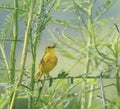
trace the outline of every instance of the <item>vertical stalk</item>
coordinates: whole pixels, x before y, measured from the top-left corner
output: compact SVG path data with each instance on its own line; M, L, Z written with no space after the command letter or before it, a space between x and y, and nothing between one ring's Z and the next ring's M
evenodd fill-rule
M87 47L89 47L92 43L93 33L92 35L93 31L93 29L92 25L93 27L92 22L92 6L93 6L89 0L88 14L87 12L88 16L88 22L87 20L88 24L86 28L88 32L88 36L89 34L88 39ZM87 109L88 107L89 102L88 104L89 101L88 100L88 95L89 94L85 93L83 94L82 95L82 100L83 102L81 106L81 109ZM91 55L89 50L86 54L86 66L85 73L87 74L89 72L90 68L90 64L91 58L90 60ZM86 91L87 90L86 87L86 83L87 85L86 81L85 84L83 81L82 86L83 87L85 88L84 90Z
M11 71L10 77L12 85L13 84L15 80L15 63L16 61L15 56L16 52L15 54L16 50L17 39L18 33L18 14L17 10L18 6L18 0L14 0L14 8L13 21L13 27L14 25L13 30L13 36L14 40L11 44L11 48L10 61L10 66L11 64L10 68L11 70L10 73Z
M101 72L100 75L100 85L102 93L102 97L104 108L105 109L107 109L107 105L105 95L104 87L102 75L103 72Z
M34 77L35 67L36 53L36 46L37 44L32 42L33 40L32 39L32 35L30 35L31 39L31 44L32 58L32 63L31 76L31 82L30 87L31 85L31 90L33 93L34 89ZM33 104L34 100L33 102L33 97L34 96L30 95L30 101L28 105L29 109L33 109L34 107L34 102Z
M89 94L88 102L89 100L88 105L88 109L92 108L91 107L92 102L93 98L94 91L91 91ZM90 90L93 90L95 87L95 85L91 85L90 88Z
M18 33L18 10L17 12L18 4L18 0L14 0L14 8L13 21L13 37L14 41L11 42L11 48L10 52L11 50L10 55L10 76L11 84L14 84L15 80L15 70L16 56L15 58L16 52L17 39ZM13 92L11 95L11 99L12 99ZM11 100L9 101L11 102Z
M88 47L93 43L93 39L95 35L94 32L94 28L93 24L92 13L93 3L89 0L88 15L88 24L87 28L89 37L88 38L88 43L87 47ZM84 107L84 109L88 109L90 106L92 102L93 94L93 92L90 92L88 96L88 94L85 94ZM91 54L89 50L87 53L86 62L86 69L85 73L88 73L90 69L91 58ZM90 90L93 90L94 86L95 85L91 85ZM86 87L86 84L85 85Z
M34 89L34 78L35 66L36 52L35 50L34 55L32 53L32 64L31 77L31 90L33 93ZM34 106L34 102L32 94L30 97L30 101L29 106L30 108L28 109L33 109Z
M119 68L116 74L116 87L118 96L120 96L120 82L119 73L120 69L119 71L120 68Z
M18 89L22 80L23 76L24 68L26 60L27 50L29 35L31 34L29 34L31 26L32 17L33 15L33 11L35 3L35 0L31 0L31 4L30 8L29 15L27 23L27 25L25 33L24 44L22 53L21 64L21 68L19 74L18 81L16 83L14 91L10 105L9 109L13 109L13 107L14 107L18 92Z
M117 25L115 24L114 24L118 32L118 35L115 41L116 41L115 46L115 57L116 65L118 68L116 72L116 87L118 96L120 96L120 82L119 75L120 67L118 66L119 58L118 59L119 55L119 43L120 31Z
M31 44L32 58L32 63L31 76L31 83L30 84L32 93L34 90L34 82L35 84L34 79L35 67L36 55L36 51L37 45L38 37L40 37L39 33L37 32L41 32L39 29L38 23L37 25L36 23L37 30L36 31L37 33L35 39L32 39L32 34L30 34L31 40ZM39 8L37 13L40 17L41 15L41 13L43 4L43 0L39 0L41 1L37 1L36 5L38 2ZM32 95L30 97L30 101L28 105L29 109L33 109L34 107L34 103L35 105L34 100L34 99Z
M115 57L116 65L118 68L116 72L116 83L117 93L119 97L120 95L120 80L119 75L120 67L118 65L119 59L118 61L119 51L118 53L119 49L119 34L117 38L116 37L116 41L115 45L116 43L115 48Z
M119 69L116 74L116 87L118 96L120 96L120 86L119 73Z
M88 39L88 46L87 44L88 48L92 43L93 35L93 27L92 14L92 10L93 4L89 1L90 2L89 5L90 5L88 9L88 26L87 27L89 36ZM90 65L90 55L91 55L89 51L87 52L86 65L87 63L86 68L86 73L90 72L89 71Z

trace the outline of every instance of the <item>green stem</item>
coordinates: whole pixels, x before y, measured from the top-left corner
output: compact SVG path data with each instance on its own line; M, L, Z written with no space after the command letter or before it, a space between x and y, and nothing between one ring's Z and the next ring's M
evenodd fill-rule
M18 0L14 0L14 7L15 11L14 9L13 19L14 19L13 23L14 27L13 32L13 37L15 41L14 40L11 44L11 51L10 58L10 62L11 68L10 66L11 72L10 77L12 85L14 83L15 79L15 63L16 61L15 56L16 52L15 54L16 50L16 46L17 42L16 39L17 41L18 31L18 14L17 10L18 4Z
M34 78L35 66L35 59L32 64L31 77L31 90L33 93L34 89ZM34 107L34 100L32 95L30 96L29 109L33 109Z
M120 67L118 65L119 59L118 61L119 55L119 51L118 53L119 49L119 38L120 34L119 34L116 39L115 48L115 57L116 65L118 68L116 74L116 87L118 96L120 96L120 80L119 75Z
M88 43L87 47L91 46L93 42L94 32L94 27L93 23L92 14L93 3L89 0L88 15L88 24L87 28L89 37L88 38ZM85 99L83 103L84 105L84 109L88 109L89 105L90 106L92 102L93 93L92 92L88 95L89 94L85 93L84 98ZM90 51L87 52L86 61L86 71L85 72L86 74L89 73L91 62L91 55ZM92 86L90 87L91 91L94 87ZM85 88L86 86L86 84L88 83L84 83ZM85 90L87 90L86 88Z
M10 78L10 70L6 56L4 49L4 44L3 47L1 43L0 45L0 49L1 49L2 56L4 60L6 68L5 71L7 68L7 71Z
M37 31L37 35L34 40L33 38L32 40L32 34L30 34L31 40L31 47L32 59L32 63L31 76L31 84L30 82L31 88L32 93L34 90L34 82L35 84L34 79L35 67L36 55L36 51L37 45L38 37L40 37L40 36L38 32L42 32L38 30L40 29L38 27L40 26L36 25L37 28L36 33ZM35 105L34 100L34 99L32 95L30 97L30 101L28 105L29 109L33 109L34 107L34 103ZM40 0L39 2L38 0L39 8L37 12L38 15L41 16L41 13L43 5L43 0ZM29 33L32 33L32 29L31 32Z
M33 44L33 39L32 39L32 35L30 34L30 37L31 37L31 51L32 51L32 69L31 69L31 84L30 85L31 85L31 90L33 92L34 91L34 72L35 72L35 60L36 60L36 46L37 44ZM33 96L32 95L30 96L30 101L28 105L29 109L33 109L34 108L34 103L33 103L34 101L33 101ZM31 33L31 32L30 32Z
M119 67L116 73L116 87L118 96L120 96L120 82L119 73L119 69L120 69Z
M93 32L94 31L92 17L92 10L93 4L89 1L90 2L89 5L90 5L88 9L88 27L87 25L88 35L89 35L88 38L88 42L87 47L88 47L92 44ZM89 72L90 62L90 54L91 56L90 51L87 52L86 62L87 66L86 64L86 69L85 73L88 73Z
M93 98L94 91L91 91L89 94L88 102L89 100L88 105L88 109L92 108L91 107L92 102ZM90 88L90 90L93 90L95 87L95 85L91 85Z
M9 109L13 109L13 107L14 107L18 92L18 89L22 80L23 76L24 68L26 60L27 50L29 36L30 28L31 28L31 24L33 13L34 6L35 4L35 0L31 0L31 3L29 15L27 25L25 33L24 44L22 55L21 62L21 68L19 74L18 81L16 83L14 91L10 105Z

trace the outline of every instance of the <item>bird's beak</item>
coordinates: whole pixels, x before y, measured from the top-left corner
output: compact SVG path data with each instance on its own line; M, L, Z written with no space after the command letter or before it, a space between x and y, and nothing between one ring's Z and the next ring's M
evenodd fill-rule
M53 44L53 48L56 48L56 44L57 43Z

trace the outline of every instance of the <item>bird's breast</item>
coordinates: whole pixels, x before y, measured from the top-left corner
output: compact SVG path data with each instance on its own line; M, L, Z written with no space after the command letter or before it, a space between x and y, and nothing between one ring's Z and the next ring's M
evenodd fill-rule
M57 62L57 57L54 55L50 55L48 54L44 56L43 62L41 66L42 69L41 69L44 74L48 73L49 72L56 66Z

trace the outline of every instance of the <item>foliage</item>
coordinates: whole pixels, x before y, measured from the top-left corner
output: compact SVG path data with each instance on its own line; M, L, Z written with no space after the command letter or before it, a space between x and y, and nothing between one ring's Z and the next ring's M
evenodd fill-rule
M117 24L113 24L115 19L109 18L104 18L104 16L107 12L113 5L117 0L106 0L100 5L98 0L66 0L68 1L60 0L7 0L0 3L0 8L6 11L7 14L3 25L0 29L0 67L1 73L5 78L0 81L6 83L0 97L0 108L4 109L7 107L10 109L17 108L21 105L19 101L23 101L27 106L28 109L96 109L107 108L111 109L115 108L119 108L120 85L119 74L119 60L120 56L119 33L119 29ZM57 44L58 51L65 57L66 57L72 61L76 61L75 68L76 65L83 66L82 70L77 71L79 76L70 76L68 71L65 69L60 71L57 77L49 78L44 78L37 83L34 80L34 75L36 63L36 51L38 47L41 42L41 37L47 26L49 24L58 28L53 31L50 27L49 32L54 39ZM57 16L52 15L52 11L56 13L60 11L63 15L61 16L68 15L69 12L73 15L65 18L57 18ZM102 78L104 83L105 82L110 79L107 84L103 84L105 91L101 90L101 85L102 83L98 81L100 76L101 72L103 72ZM27 53L30 53L31 57L30 66L26 66ZM115 95L114 97L108 96L110 87L114 89ZM16 55L19 48L23 54L19 54L19 60ZM75 31L76 34L73 37L71 31ZM13 100L14 102L12 108L9 108ZM21 34L20 32L22 28L25 31ZM32 9L32 1L35 3ZM106 95L104 100L102 93ZM18 67L17 65L18 61L20 61ZM30 14L30 10L34 11ZM20 46L22 46L23 52L20 47ZM104 104L101 103L105 100ZM98 8L95 8L97 4ZM23 104L23 108L27 108L24 106ZM31 19L29 23L29 19Z
M95 0L91 1L87 0L85 1L71 0L70 1L62 2L61 1L62 7L63 10L64 8L67 13L76 13L76 15L74 15L74 23L72 20L71 22L66 19L64 20L56 19L58 20L53 20L53 23L61 25L63 28L63 30L59 29L56 29L57 33L53 33L50 31L51 34L55 40L59 43L58 48L59 46L59 51L65 56L70 59L73 59L77 61L80 66L83 66L83 70L78 71L80 75L82 74L95 76L96 78L102 71L103 73L103 77L106 77L110 79L111 77L115 78L117 88L116 89L119 96L119 63L119 45L119 30L116 24L114 24L114 19L110 18L104 18L104 15L107 11L116 1L117 0L112 0L104 1L102 5L98 6L98 9L94 10L95 9L95 5L99 5L99 1ZM96 93L92 92L88 94L83 94L83 96L81 96L81 109L84 109L93 108L94 102L93 98L95 94ZM78 31L79 36L73 35L75 36L71 36L71 30L76 30L77 33ZM94 90L96 85L95 84L91 84L88 89ZM88 83L83 83L83 84L82 88L87 87ZM98 108L106 108L106 106L100 107L98 105ZM107 26L111 26L111 28L107 29L105 29L109 27ZM96 84L97 80L93 79ZM78 38L78 40L75 39ZM107 104L108 103L104 104L107 105Z

